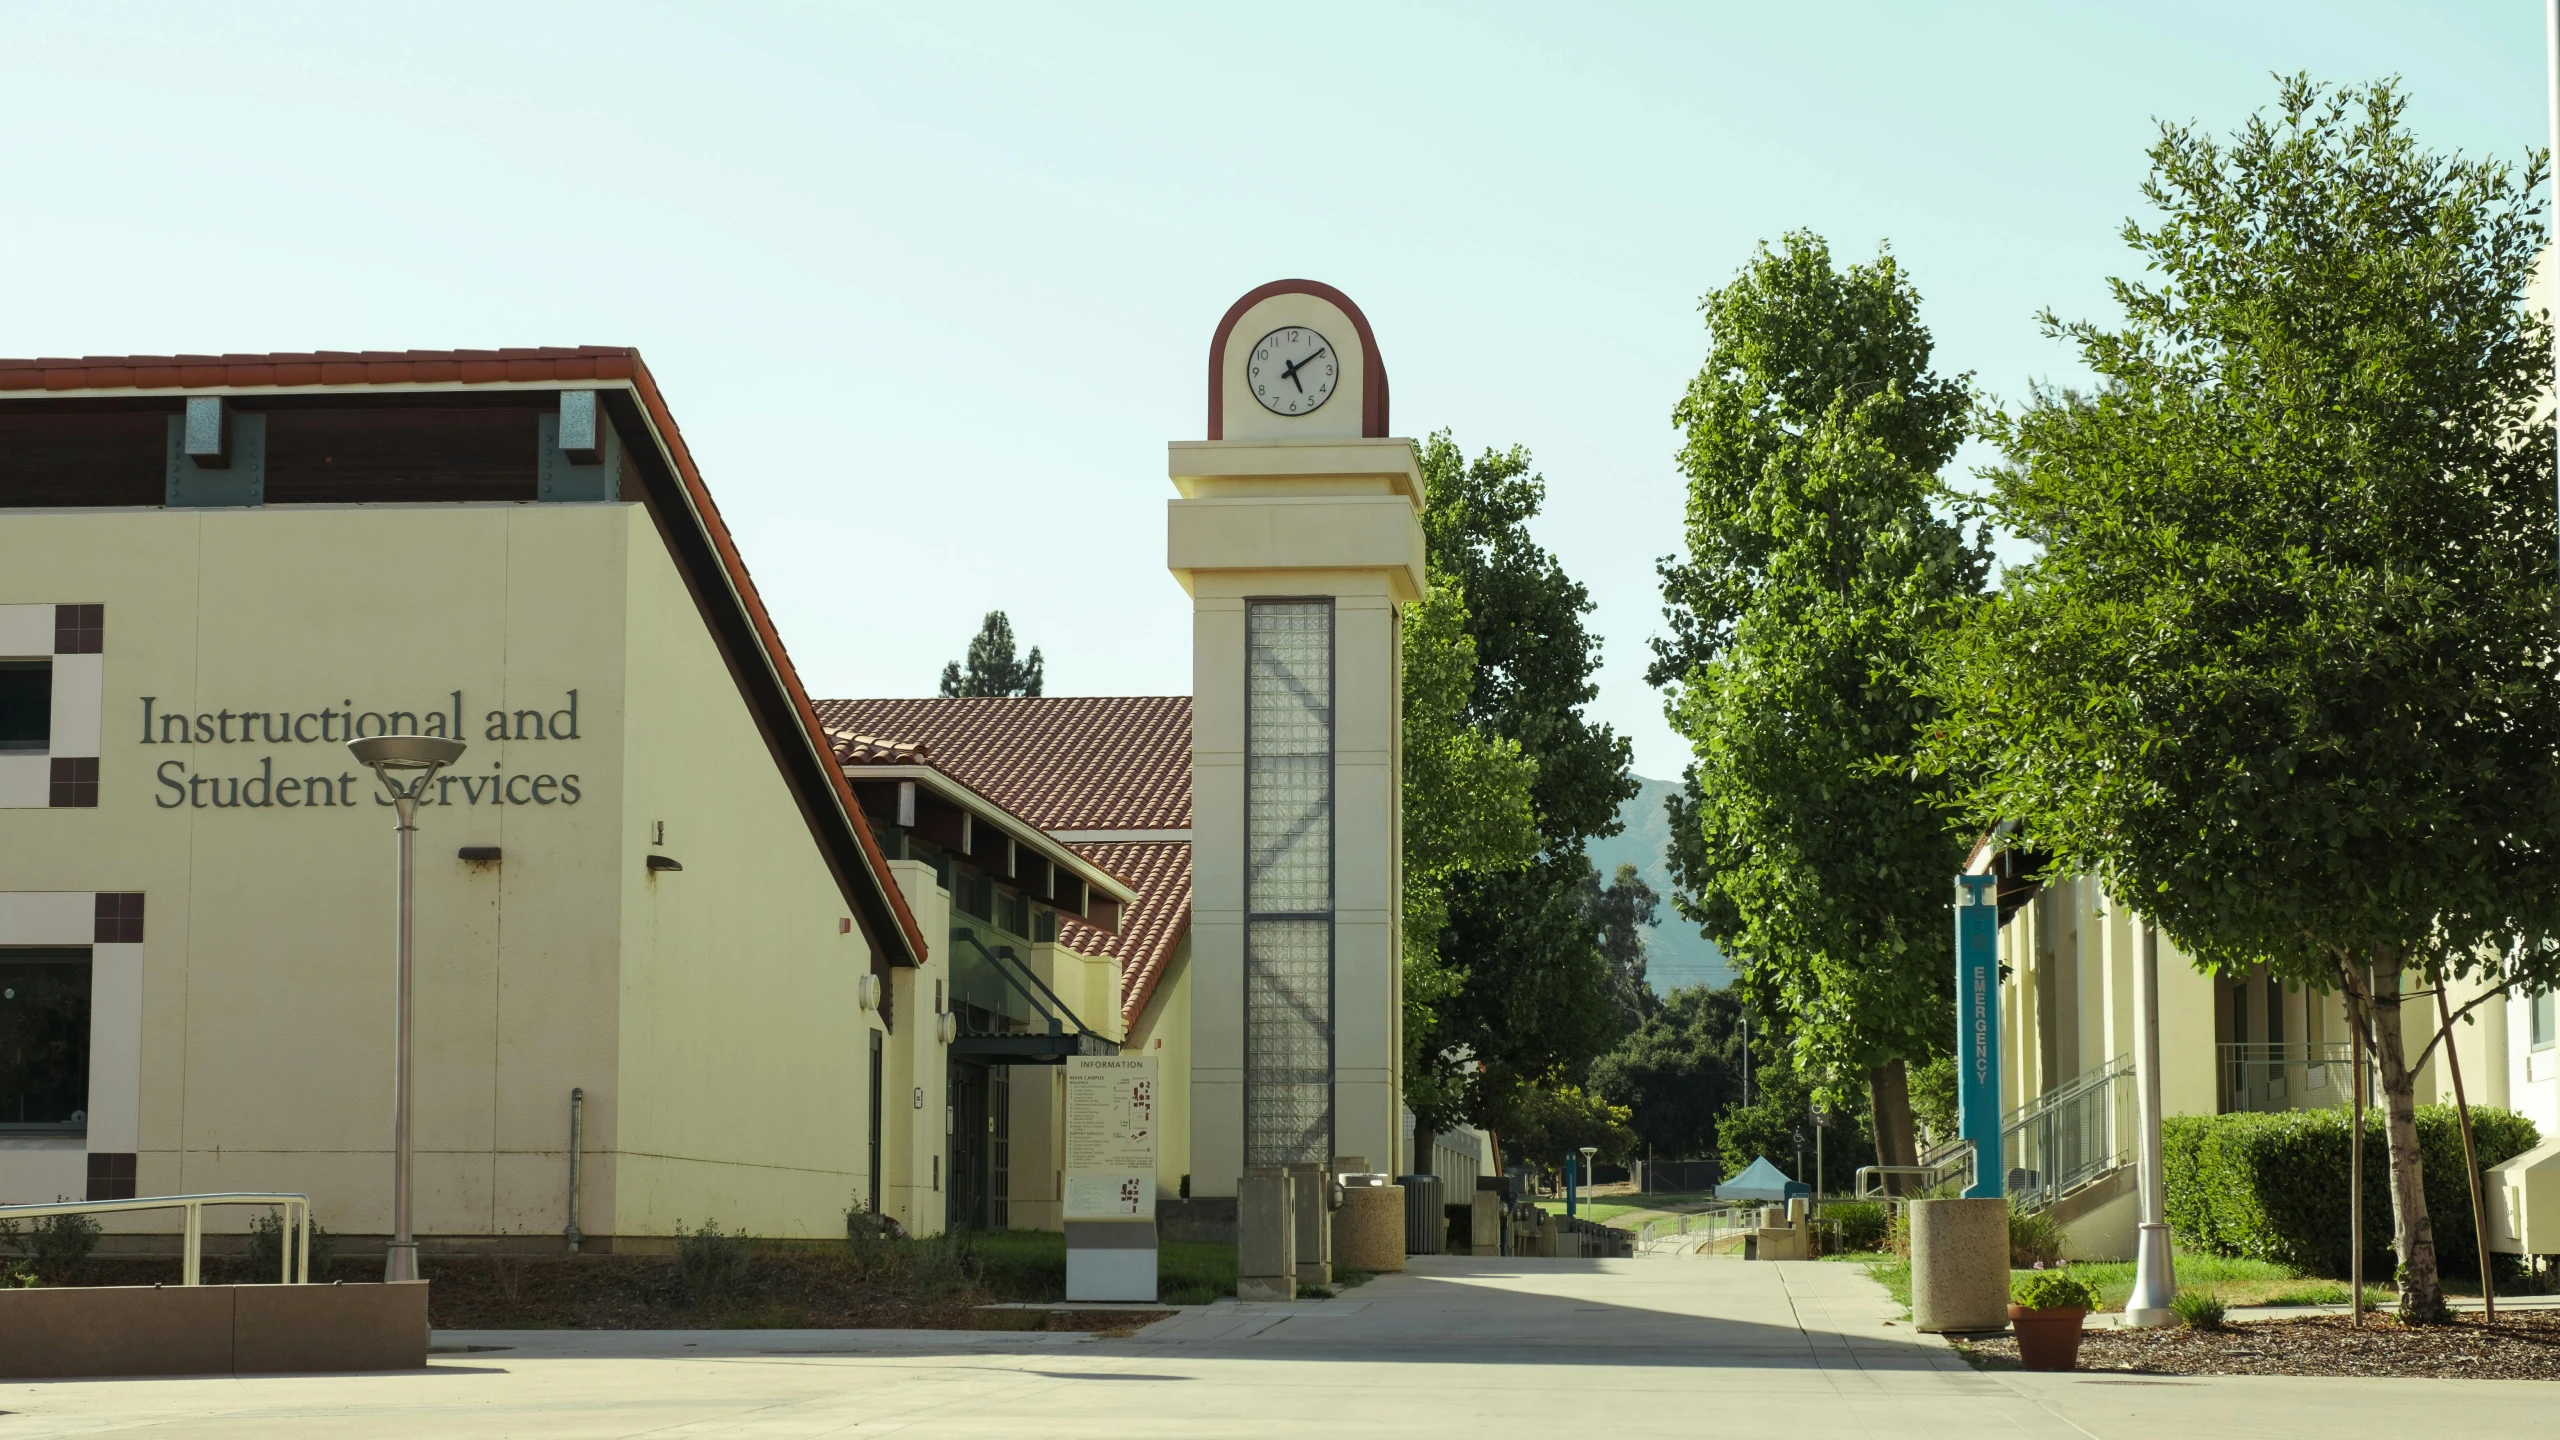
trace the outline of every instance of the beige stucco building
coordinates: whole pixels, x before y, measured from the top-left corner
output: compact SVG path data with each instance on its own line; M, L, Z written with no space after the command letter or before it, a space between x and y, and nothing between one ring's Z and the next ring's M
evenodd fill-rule
M1184 1043L1178 1019L1121 1014L1120 926L1138 891L1000 805L958 806L929 766L908 777L819 721L646 366L623 349L0 364L0 1203L232 1190L308 1192L323 1226L357 1238L389 1228L395 875L391 811L344 742L391 731L458 737L470 747L421 807L417 877L416 1223L428 1246L647 1248L706 1220L770 1237L842 1234L847 1207L873 1204L926 1233L957 1216L951 1184L957 1075L973 1047L1005 1047L1037 1027L1003 1004L974 1010L986 964L956 940L1038 935L1022 957L1079 1024L1070 1044ZM1015 1146L1027 1182L1016 1223L1044 1224L1054 1140L1033 1115ZM938 853L927 834L943 819L984 830ZM1182 995L1167 944L1147 993ZM583 1137L577 1196L570 1196L573 1096Z
M2139 916L2086 876L2004 880L2000 931L2002 1104L2008 1118L2003 1167L2033 1172L2032 1187L2054 1197L2070 1227L2071 1254L2120 1258L2131 1253L2134 1218L2133 976ZM2169 1116L2348 1106L2353 1055L2343 998L2254 972L2238 978L2207 974L2164 936L2158 957L2162 1112ZM2470 1103L2515 1109L2533 1120L2547 1139L2560 1134L2560 1050L2554 1043L2551 995L2489 996L2455 1030L2454 1052ZM2416 1099L2421 1105L2454 1101L2451 1073L2440 1049L2416 1070ZM2432 1001L2402 1006L2404 1054L2417 1058L2438 1032ZM2480 995L2479 987L2457 986L2449 998L2456 1009Z

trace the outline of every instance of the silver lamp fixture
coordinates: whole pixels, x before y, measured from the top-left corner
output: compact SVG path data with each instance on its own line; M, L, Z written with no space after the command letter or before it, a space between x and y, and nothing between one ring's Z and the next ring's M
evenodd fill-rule
M467 748L460 740L414 735L384 735L347 742L353 757L373 770L395 805L398 845L395 1086L394 1111L393 1237L386 1253L385 1281L412 1281L419 1278L417 1247L412 1225L412 1156L411 1129L413 998L413 856L416 810L436 772L458 760Z

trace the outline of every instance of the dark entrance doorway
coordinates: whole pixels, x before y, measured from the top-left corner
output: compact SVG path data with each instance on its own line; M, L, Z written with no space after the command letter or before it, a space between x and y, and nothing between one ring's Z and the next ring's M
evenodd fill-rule
M948 1091L950 1108L948 1145L947 1226L952 1229L1001 1230L1009 1227L1009 1084L1006 1067L954 1059L949 1066Z

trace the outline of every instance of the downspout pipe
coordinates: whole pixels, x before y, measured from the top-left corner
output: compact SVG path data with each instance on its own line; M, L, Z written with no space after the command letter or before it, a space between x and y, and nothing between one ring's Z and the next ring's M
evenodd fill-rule
M584 1237L579 1223L582 1201L583 1087L572 1087L569 1106L569 1139L567 1201L567 1221L564 1231L567 1252L573 1256L579 1253Z

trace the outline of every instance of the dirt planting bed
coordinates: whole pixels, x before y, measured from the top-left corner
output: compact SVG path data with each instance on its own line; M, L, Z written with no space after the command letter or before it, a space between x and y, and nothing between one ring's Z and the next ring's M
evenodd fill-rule
M2237 1323L2218 1330L2091 1328L2085 1336L2078 1367L2083 1371L2165 1375L2285 1375L2560 1380L2560 1310L2503 1312L2493 1327L2472 1312L2443 1327L2404 1327L2386 1316L2368 1315L2361 1330L2345 1316L2319 1316ZM1968 1360L1983 1369L2019 1369L2016 1340L2003 1337L1957 1342Z
M544 1258L426 1256L420 1264L430 1289L430 1322L437 1329L902 1328L972 1330L1070 1330L1123 1335L1170 1312L981 1309L999 1296L975 1286L926 1298L915 1295L902 1274L833 1249L756 1252L742 1280L721 1295L696 1304L672 1259L614 1255ZM47 1278L47 1283L79 1285L175 1285L179 1277L175 1259L93 1257ZM273 1272L238 1260L208 1258L201 1277L208 1283L259 1283L273 1280ZM361 1284L380 1280L381 1260L341 1259L317 1280Z

